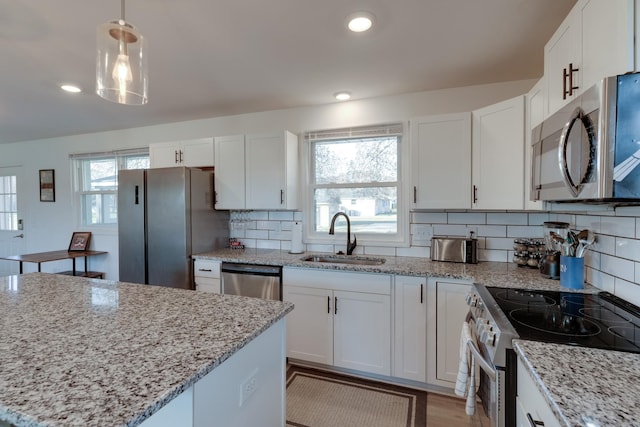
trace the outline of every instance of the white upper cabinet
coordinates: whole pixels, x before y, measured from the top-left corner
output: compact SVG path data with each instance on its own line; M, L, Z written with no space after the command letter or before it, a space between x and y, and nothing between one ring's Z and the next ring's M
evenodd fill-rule
M294 209L298 207L297 201L298 159L298 141L297 136L287 131L254 135L247 135L245 139L246 209Z
M636 1L614 0L579 0L545 46L545 76L547 83L547 114L552 114L572 99L604 77L634 71L636 55L634 42L635 32L634 17L637 6Z
M210 167L214 166L214 142L213 138L203 138L178 142L151 143L149 147L150 163L151 168L158 168L178 166L197 167Z
M245 165L244 161L245 153L244 135L234 135L236 136L215 137L215 155L218 160L215 169L214 177L215 209L245 209Z
M450 209L458 208L467 209L471 207L471 113L465 113L430 116L412 119L410 123L411 131L412 185L411 191L413 207L417 209L431 209L435 208Z
M298 208L298 140L296 135L286 131L259 134L215 137L215 154L217 161L215 172L216 209L239 209L290 210Z
M519 96L508 100L473 111L472 138L472 208L485 210L500 209L523 209L524 193L524 96Z
M526 96L525 144L524 147L525 152L524 175L524 210L542 210L544 207L544 203L540 201L530 201L531 187L531 180L532 166L531 161L532 151L531 147L532 143L532 129L539 125L544 120L545 110L545 85L544 78L541 78Z

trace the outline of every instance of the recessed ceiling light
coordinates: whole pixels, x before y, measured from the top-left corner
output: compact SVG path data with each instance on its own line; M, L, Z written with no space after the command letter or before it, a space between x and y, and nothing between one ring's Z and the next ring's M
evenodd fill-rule
M348 92L339 92L335 94L334 93L335 98L340 101L345 101L350 99L351 98L351 94Z
M360 12L349 15L347 19L347 25L350 30L354 32L363 32L368 30L372 27L373 23L373 15L367 12Z
M61 89L67 92L73 93L77 93L81 92L81 88L80 88L77 86L68 84L64 84L60 86Z

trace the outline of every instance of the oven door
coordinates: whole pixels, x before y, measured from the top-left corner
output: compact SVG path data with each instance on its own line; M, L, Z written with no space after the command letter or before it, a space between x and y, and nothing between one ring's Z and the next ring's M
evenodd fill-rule
M505 420L504 403L505 390L504 371L495 367L485 346L477 338L476 334L472 333L473 339L466 342L469 348L476 364L480 370L479 375L479 384L477 395L481 402L486 415L489 417L494 427L505 427ZM470 312L466 319L472 331L476 330L475 322Z

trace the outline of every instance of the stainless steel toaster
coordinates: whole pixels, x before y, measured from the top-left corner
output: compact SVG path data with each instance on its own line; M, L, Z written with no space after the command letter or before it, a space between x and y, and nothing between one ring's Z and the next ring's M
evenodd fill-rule
M474 264L478 262L477 253L477 239L473 238L451 237L442 237L434 236L432 240L431 255L431 259L435 261L443 261L463 263L472 263Z

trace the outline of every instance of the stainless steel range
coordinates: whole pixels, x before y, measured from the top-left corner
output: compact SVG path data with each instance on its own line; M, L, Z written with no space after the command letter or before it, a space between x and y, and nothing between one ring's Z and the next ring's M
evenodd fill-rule
M479 363L481 368L480 385L478 392L486 412L496 426L505 427L515 426L515 399L517 390L516 357L511 341L515 338L613 350L640 353L640 308L607 292L592 294L556 291L487 287L476 283L467 297L469 312L467 320L475 326Z

